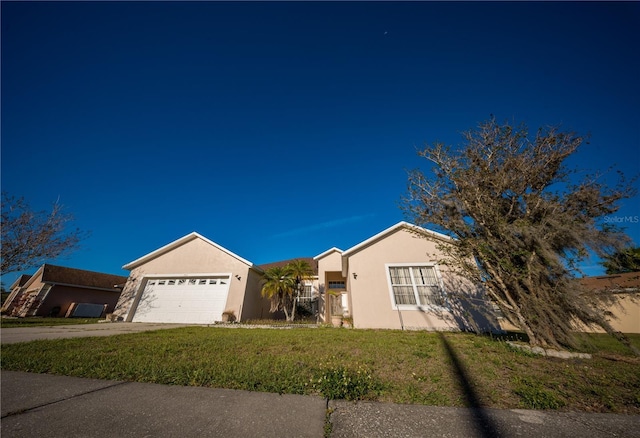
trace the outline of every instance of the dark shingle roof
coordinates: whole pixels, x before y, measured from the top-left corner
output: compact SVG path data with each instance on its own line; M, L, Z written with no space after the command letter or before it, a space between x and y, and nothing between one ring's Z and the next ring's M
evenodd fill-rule
M314 275L318 275L318 262L311 257L299 257L296 258L275 262L259 265L258 267L263 270L263 271L273 267L282 267L295 260L302 260L307 261L309 265L313 271Z
M72 285L112 290L119 293L119 290L114 288L114 285L123 285L127 281L127 277L90 271L45 264L42 279L43 282Z

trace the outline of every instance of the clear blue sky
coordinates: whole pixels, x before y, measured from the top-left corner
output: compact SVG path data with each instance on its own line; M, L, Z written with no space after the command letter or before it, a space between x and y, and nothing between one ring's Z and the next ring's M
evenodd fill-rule
M592 135L590 141L569 164L591 170L619 169L630 176L640 170L640 3L541 3L321 2L314 3L124 2L1 2L2 190L25 198L35 210L46 209L57 198L76 219L74 224L92 234L72 256L50 262L72 267L126 275L121 266L195 230L256 264L301 256L314 256L333 246L345 249L406 218L397 206L406 189L407 169L423 166L415 148L437 140L459 145L460 133L495 115L498 121L526 122L532 131L545 124ZM625 202L618 216L640 216L639 197ZM640 223L627 223L628 234L640 244ZM585 265L588 275L603 272L592 260ZM15 279L15 274L3 278L6 285Z

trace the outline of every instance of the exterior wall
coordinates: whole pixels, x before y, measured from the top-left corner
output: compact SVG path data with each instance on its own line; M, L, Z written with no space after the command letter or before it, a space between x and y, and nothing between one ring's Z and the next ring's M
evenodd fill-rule
M402 228L349 256L347 278L347 286L350 296L354 328L368 328L409 329L453 330L460 329L450 312L436 312L416 310L394 310L385 265L396 263L427 263L436 261L430 254L437 254L435 243L419 237ZM440 269L442 275L447 274Z
M241 312L242 313L236 312L236 315L240 315L240 320L261 319L266 319L272 315L269 313L270 307L269 301L261 296L262 275L253 269L248 269L248 279Z
M613 328L617 331L624 333L633 333L640 334L640 297L638 293L615 293L616 303L607 307L606 311L611 312L614 317L607 318ZM606 332L602 328L595 326L588 327L583 324L576 322L575 325L577 331L581 331L589 333L602 333Z
M48 316L55 307L60 307L60 311L55 316L65 316L69 306L74 303L108 304L105 313L112 313L120 295L120 291L114 288L114 291L109 291L70 286L54 285L48 293L36 313L37 316Z
M43 272L41 268L34 275L21 289L16 295L10 304L11 316L32 316L37 308L40 302L38 299L34 300L44 285L42 278Z
M27 288L23 287L15 287L11 292L7 299L2 307L2 312L5 312L10 315L17 310L17 308L23 301L26 297L27 292Z
M636 333L640 334L640 296L637 294L625 294L621 293L616 295L619 306L613 306L609 309L617 318L609 320L614 329L623 333Z
M133 317L131 310L135 308L144 288L144 277L151 275L173 275L231 273L231 282L225 309L235 311L237 317L244 318L249 314L257 312L257 307L251 306L247 313L242 308L242 316L238 313L245 303L245 290L255 296L256 280L255 275L249 275L249 266L243 262L233 257L199 238L195 238L166 253L160 255L133 269L113 314L119 319L130 321Z

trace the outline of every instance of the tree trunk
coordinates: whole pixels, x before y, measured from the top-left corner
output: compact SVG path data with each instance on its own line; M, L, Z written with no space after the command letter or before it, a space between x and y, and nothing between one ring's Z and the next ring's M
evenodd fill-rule
M295 318L296 309L298 300L299 292L299 291L296 292L296 296L293 300L291 316L291 320L289 321L293 322Z

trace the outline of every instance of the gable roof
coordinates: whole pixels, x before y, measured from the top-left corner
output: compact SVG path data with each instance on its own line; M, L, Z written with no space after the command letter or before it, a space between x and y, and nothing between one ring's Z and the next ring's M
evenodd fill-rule
M327 250L320 254L312 258L315 260L318 260L322 258L327 256L333 252L337 252L341 254L343 253L343 250L340 249L336 247L333 247L328 250Z
M59 266L47 264L43 264L34 275L29 278L25 285L30 284L39 279L42 283L81 287L85 288L106 290L120 293L120 290L115 287L115 285L124 285L128 277L116 275Z
M608 291L621 293L628 292L640 292L640 272L629 272L614 275L590 277L585 277L580 279L580 283L589 290L596 291Z
M342 257L348 257L373 244L379 241L401 229L406 229L413 232L424 234L428 234L439 239L446 241L454 241L451 237L445 235L431 230L426 229L404 221L402 221L388 228L358 244L348 249L342 253Z
M211 245L221 251L238 260L252 268L259 269L251 262L226 249L196 232L193 232L168 244L123 266L123 269L130 270L146 262L162 255L192 240L199 239Z
M317 276L318 274L318 262L315 258L307 257L299 257L297 258L263 264L258 266L261 270L265 271L268 269L275 267L283 267L289 263L295 260L302 260L307 262L313 271L314 275Z
M17 287L21 287L25 285L32 276L27 274L22 274L16 279L12 285L11 285L9 290L12 290Z

